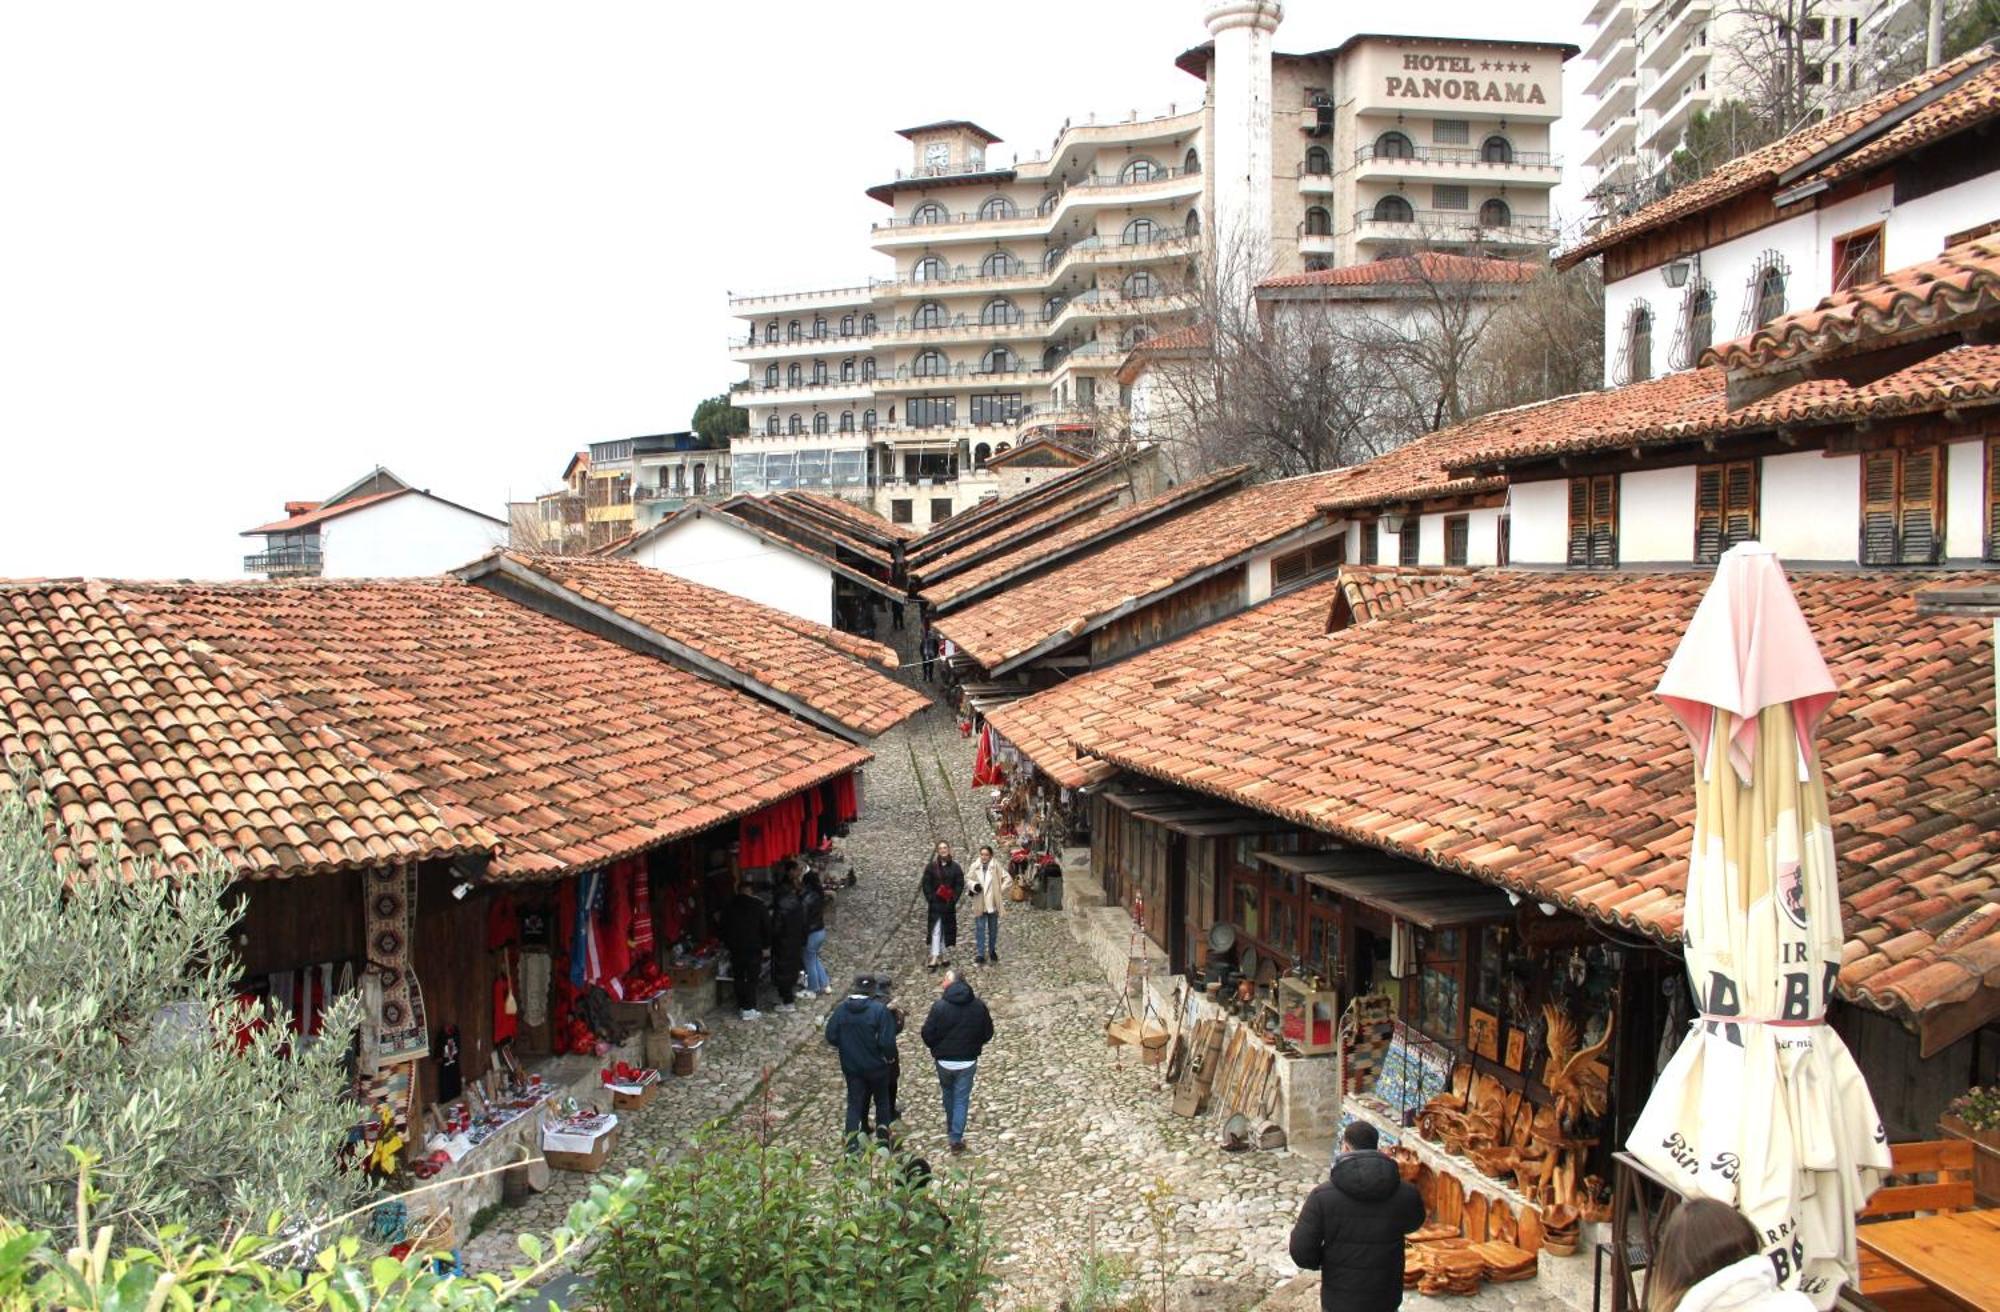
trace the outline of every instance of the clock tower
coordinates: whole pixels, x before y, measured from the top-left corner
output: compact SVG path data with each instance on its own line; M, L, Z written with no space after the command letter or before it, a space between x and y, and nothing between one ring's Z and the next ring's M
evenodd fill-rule
M1000 140L975 124L965 121L944 121L901 130L900 134L913 143L912 177L941 177L979 173L987 170L986 147Z

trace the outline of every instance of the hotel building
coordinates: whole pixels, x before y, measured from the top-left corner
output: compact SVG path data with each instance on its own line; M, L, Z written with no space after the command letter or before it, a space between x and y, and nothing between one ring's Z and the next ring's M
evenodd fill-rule
M862 501L893 521L922 529L1000 490L987 460L1035 435L1087 441L1099 428L1121 422L1117 370L1132 346L1192 315L1202 268L1222 269L1223 293L1244 299L1260 277L1361 262L1423 246L1541 258L1554 242L1548 196L1562 176L1548 137L1561 108L1561 67L1574 46L1361 34L1332 50L1286 55L1272 48L1283 10L1274 0L1219 0L1204 9L1211 40L1174 61L1203 84L1200 97L1157 116L1067 123L1045 155L999 163L994 133L964 120L904 128L911 164L867 191L885 207L869 238L886 267L880 276L844 287L731 297L731 313L745 324L728 349L748 373L733 399L750 411L750 433L733 440L733 485L738 493L820 488Z

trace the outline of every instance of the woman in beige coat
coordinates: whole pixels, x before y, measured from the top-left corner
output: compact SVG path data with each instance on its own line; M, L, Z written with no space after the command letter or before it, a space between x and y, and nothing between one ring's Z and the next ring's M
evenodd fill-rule
M992 846L982 846L976 859L966 873L967 897L974 911L975 960L976 964L998 964L997 941L999 914L1006 893L1013 881L1007 868L996 860Z

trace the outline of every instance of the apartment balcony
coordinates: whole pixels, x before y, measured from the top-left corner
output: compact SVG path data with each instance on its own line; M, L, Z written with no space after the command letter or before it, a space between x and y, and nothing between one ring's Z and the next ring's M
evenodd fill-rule
M1355 150L1356 179L1365 182L1394 183L1410 181L1431 182L1463 181L1476 186L1516 185L1553 187L1561 181L1561 158L1544 152L1509 151L1502 155L1474 147L1411 146L1399 151L1383 152L1378 143L1369 143Z
M950 266L941 274L928 274L921 277L910 275L874 279L871 283L877 304L905 296L918 296L934 293L995 293L1036 290L1046 282L1051 273L1038 262L1014 261L989 273L983 264L959 264Z
M819 310L848 306L866 306L872 289L864 283L837 288L759 292L730 295L728 303L732 310L747 313L783 313L789 310Z
M1636 70L1636 43L1628 37L1612 44L1598 63L1584 89L1586 94L1595 97L1602 97L1613 83L1622 78L1633 76Z
M1610 49L1618 43L1632 38L1635 26L1632 4L1619 3L1608 8L1601 4L1594 7L1590 18L1585 21L1599 23L1582 55L1584 59L1593 62L1603 62ZM1598 12L1604 10L1600 20Z
M264 574L267 578L306 577L318 576L322 573L323 559L321 547L315 545L278 547L246 555L243 559L244 572Z
M1712 49L1706 46L1693 46L1686 51L1652 84L1639 97L1638 106L1642 114L1663 112L1668 109L1708 71Z
M1637 79L1628 77L1618 81L1603 93L1585 121L1586 132L1600 135L1619 118L1630 116L1637 110Z
M1637 133L1637 115L1629 115L1615 121L1599 138L1586 158L1586 163L1601 172L1620 160L1631 158L1636 145Z
M1708 89L1692 85L1637 134L1637 149L1663 159L1678 147L1694 114L1707 108L1714 94Z
M732 403L739 406L779 406L799 404L824 404L845 401L864 401L873 394L874 382L857 377L851 380L830 380L823 382L780 383L774 386L755 381L738 384L731 391Z
M1511 214L1505 223L1482 224L1477 211L1412 210L1406 218L1378 217L1371 213L1358 216L1355 226L1357 240L1364 245L1460 243L1500 248L1545 249L1552 245L1557 234L1547 215Z
M1302 256L1334 256L1337 252L1337 237L1330 233L1313 233L1301 231L1298 240L1298 247Z
M1040 315L1022 311L1011 317L990 317L983 313L964 313L927 319L899 316L882 338L890 345L924 347L969 342L1014 342L1046 336L1050 323Z
M1640 68L1663 68L1677 59L1683 46L1693 40L1697 32L1710 19L1714 7L1711 0L1676 0L1661 14L1648 19L1652 26L1641 34Z

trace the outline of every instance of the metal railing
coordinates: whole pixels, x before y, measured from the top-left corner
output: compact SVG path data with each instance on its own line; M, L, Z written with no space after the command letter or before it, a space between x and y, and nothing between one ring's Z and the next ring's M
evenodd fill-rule
M243 566L246 572L260 572L271 575L319 574L323 564L322 549L316 546L289 546L249 554L244 557Z
M728 304L733 307L758 305L772 302L795 301L814 304L830 302L851 301L867 294L869 288L865 283L840 287L800 290L763 291L729 295Z
M1355 149L1355 163L1407 160L1420 163L1440 163L1494 168L1515 167L1543 168L1560 167L1561 157L1547 152L1510 151L1504 158L1489 158L1482 147L1418 146L1381 150L1378 143L1369 143ZM1300 176L1307 176L1303 162L1300 166Z
M1454 234L1506 234L1508 240L1532 240L1553 239L1555 230L1548 215L1532 215L1512 214L1505 223L1484 223L1477 211L1435 210L1413 210L1406 216L1378 215L1371 211L1357 215L1356 225L1417 227L1432 232L1448 232Z
M1017 209L1005 215L987 215L980 211L942 212L942 218L928 215L894 216L871 225L876 230L983 223L1019 222L1050 217L1070 191L1091 190L1114 191L1136 189L1199 175L1200 169L1191 170L1157 165L1142 178L1122 172L1118 174L1091 174L1058 188L1033 212Z
M834 390L844 388L864 390L877 380L876 376L857 376L851 379L841 379L831 378L821 381L806 379L795 383L782 381L774 384L752 380L736 384L731 392L743 394L769 394L789 392L808 392Z
M888 331L879 324L872 330L847 333L832 333L817 337L806 335L797 338L781 337L775 340L769 339L761 332L752 332L747 337L740 334L732 334L725 338L727 348L733 350L762 347L787 348L797 351L820 351L839 350L841 343L865 342L884 335Z

